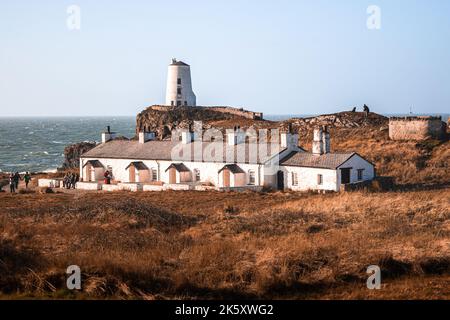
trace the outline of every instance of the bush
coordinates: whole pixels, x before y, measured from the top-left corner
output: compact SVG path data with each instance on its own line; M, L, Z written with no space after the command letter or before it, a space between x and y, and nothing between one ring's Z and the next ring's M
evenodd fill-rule
M239 208L236 207L232 205L227 204L229 205L226 205L223 211L224 214L230 215L234 215L239 213Z

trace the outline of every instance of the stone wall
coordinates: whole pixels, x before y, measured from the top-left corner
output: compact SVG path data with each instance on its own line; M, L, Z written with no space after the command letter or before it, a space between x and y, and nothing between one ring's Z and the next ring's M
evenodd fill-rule
M254 120L263 120L263 113L259 112L248 111L241 108L225 107L208 107L206 108L219 112L221 112L236 115L236 116Z
M393 117L389 119L389 137L393 140L417 140L440 139L445 139L447 130L445 122L443 122L441 117L435 117L427 116L425 117Z
M211 111L221 113L228 114L248 119L259 120L263 120L263 113L259 112L256 112L245 110L242 108L238 108L226 106L213 106L203 107L199 106L195 107L183 107L185 106L178 107L155 105L148 108L147 110L166 111L175 110L183 108L187 108L192 110L197 109L200 111L203 110L206 112Z

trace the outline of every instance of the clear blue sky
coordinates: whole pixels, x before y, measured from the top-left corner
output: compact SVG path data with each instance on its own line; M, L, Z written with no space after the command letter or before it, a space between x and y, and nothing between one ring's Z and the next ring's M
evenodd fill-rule
M224 1L90 0L56 1L0 0L0 116L71 115L135 115L148 105L164 102L167 66L173 56L191 65L194 89L199 105L223 105L240 106L269 114L309 114L335 112L353 106L367 104L378 113L408 113L410 106L417 113L444 113L450 111L450 0L326 0L294 1L228 0ZM66 25L68 6L73 4L81 7L81 31L69 31ZM378 5L381 10L381 30L369 30L366 26L368 5Z

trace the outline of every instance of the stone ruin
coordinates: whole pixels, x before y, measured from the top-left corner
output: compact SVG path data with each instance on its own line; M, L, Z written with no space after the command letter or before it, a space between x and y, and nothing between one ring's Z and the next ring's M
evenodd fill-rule
M417 140L417 141L433 139L442 140L446 139L447 135L447 124L442 121L442 117L426 116L409 116L407 117L391 117L389 120L389 136L391 140Z

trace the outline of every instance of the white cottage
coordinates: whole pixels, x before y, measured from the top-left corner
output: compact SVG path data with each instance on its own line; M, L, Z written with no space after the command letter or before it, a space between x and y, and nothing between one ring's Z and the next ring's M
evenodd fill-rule
M138 140L114 140L108 132L102 134L102 143L93 149L82 155L80 159L80 174L82 181L76 186L80 189L98 190L103 189L104 172L108 171L112 178L112 184L117 187L105 186L109 190L163 190L167 189L186 190L196 189L201 190L209 187L221 190L246 189L261 190L264 186L271 187L276 186L276 173L272 164L278 165L280 158L285 157L292 152L303 151L297 145L298 135L286 132L281 134L280 143L270 144L249 143L245 133L239 128L235 128L227 134L225 141L204 141L197 139L193 133L188 131L182 131L179 141L166 141L156 140L154 135L141 133Z
M283 168L283 178L286 188L297 191L317 190L322 191L339 191L342 185L360 183L375 179L375 166L355 152L349 153L330 153L330 136L327 127L315 129L313 142L312 153L302 152L293 152L283 159L280 163L280 167Z
M239 128L235 128L227 133L225 141L204 141L189 131L182 131L179 141L165 141L155 140L154 134L140 133L138 140L115 140L109 129L102 136L102 143L80 157L80 170L81 182L76 185L78 189L115 191L114 190L148 191L167 190L204 190L209 188L220 190L240 190L245 189L260 190L264 187L281 190L291 189L300 191L313 190L339 191L342 184L350 184L373 179L375 175L374 166L356 153L330 153L329 135L326 129L316 129L314 135L313 152L309 153L298 147L298 135L288 132L281 133L276 143L250 143L247 135ZM112 178L110 186L103 183L104 174L108 170Z

